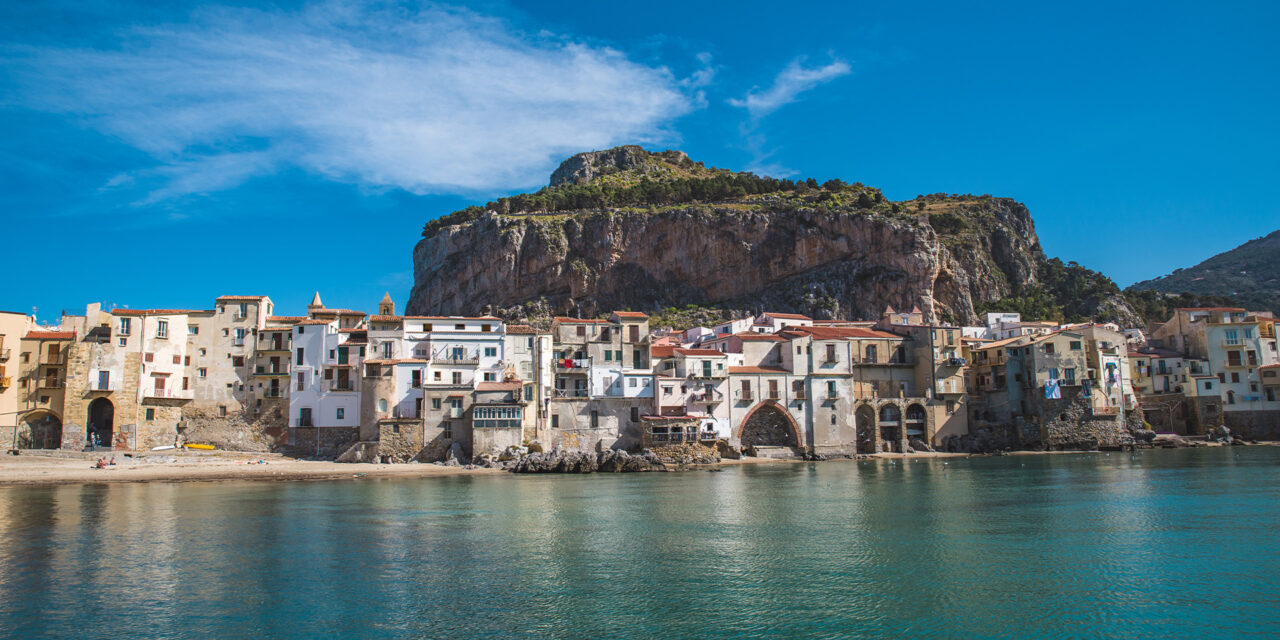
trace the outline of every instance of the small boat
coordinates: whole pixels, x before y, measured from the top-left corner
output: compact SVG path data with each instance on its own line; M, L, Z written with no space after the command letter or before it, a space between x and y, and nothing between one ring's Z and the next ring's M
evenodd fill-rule
M204 444L184 444L184 448L188 449L207 450L213 450L216 448L214 445Z
M151 449L153 451L158 451L175 449L176 447L173 445L166 445L162 446L158 446Z

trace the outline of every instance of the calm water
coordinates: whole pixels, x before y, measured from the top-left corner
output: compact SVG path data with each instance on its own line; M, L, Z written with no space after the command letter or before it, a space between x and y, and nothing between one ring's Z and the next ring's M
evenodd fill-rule
M576 477L497 477L331 482L170 484L0 489L0 637L221 638L450 638L1109 637L1236 637L1280 634L1280 484L1280 448L1256 448L904 462L841 462L728 469L722 472Z

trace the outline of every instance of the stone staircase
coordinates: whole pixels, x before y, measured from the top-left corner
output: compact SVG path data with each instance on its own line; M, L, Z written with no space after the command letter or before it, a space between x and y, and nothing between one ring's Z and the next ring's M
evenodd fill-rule
M801 457L795 448L783 446L754 446L754 457L760 458L779 459L793 459Z
M335 459L341 463L369 463L378 462L378 453L379 443L376 441L361 441L355 443Z

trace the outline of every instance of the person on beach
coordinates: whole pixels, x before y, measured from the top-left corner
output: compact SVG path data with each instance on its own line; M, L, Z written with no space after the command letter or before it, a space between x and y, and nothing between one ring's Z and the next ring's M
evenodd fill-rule
M107 460L104 458L99 458L94 468L99 469L105 469L107 466Z

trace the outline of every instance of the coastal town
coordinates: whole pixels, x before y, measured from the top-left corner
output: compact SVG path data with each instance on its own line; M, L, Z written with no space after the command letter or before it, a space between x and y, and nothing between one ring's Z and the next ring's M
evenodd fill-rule
M483 317L399 316L388 293L373 313L326 307L317 292L302 316L279 316L269 296L221 296L209 310L103 308L97 303L48 327L21 313L0 313L0 440L7 449L134 451L178 446L234 437L299 455L365 462L425 462L494 454L536 443L543 449L590 451L704 447L726 455L784 458L934 451L972 451L992 445L1033 449L1093 449L1117 445L1137 431L1196 436L1224 426L1238 434L1268 438L1280 422L1280 369L1273 314L1236 308L1185 308L1149 334L1108 324L1057 324L990 312L983 327L929 324L918 307L906 312L888 307L877 321L816 320L800 314L770 312L682 331L652 326L646 313L617 310L602 318L554 317L545 329Z

